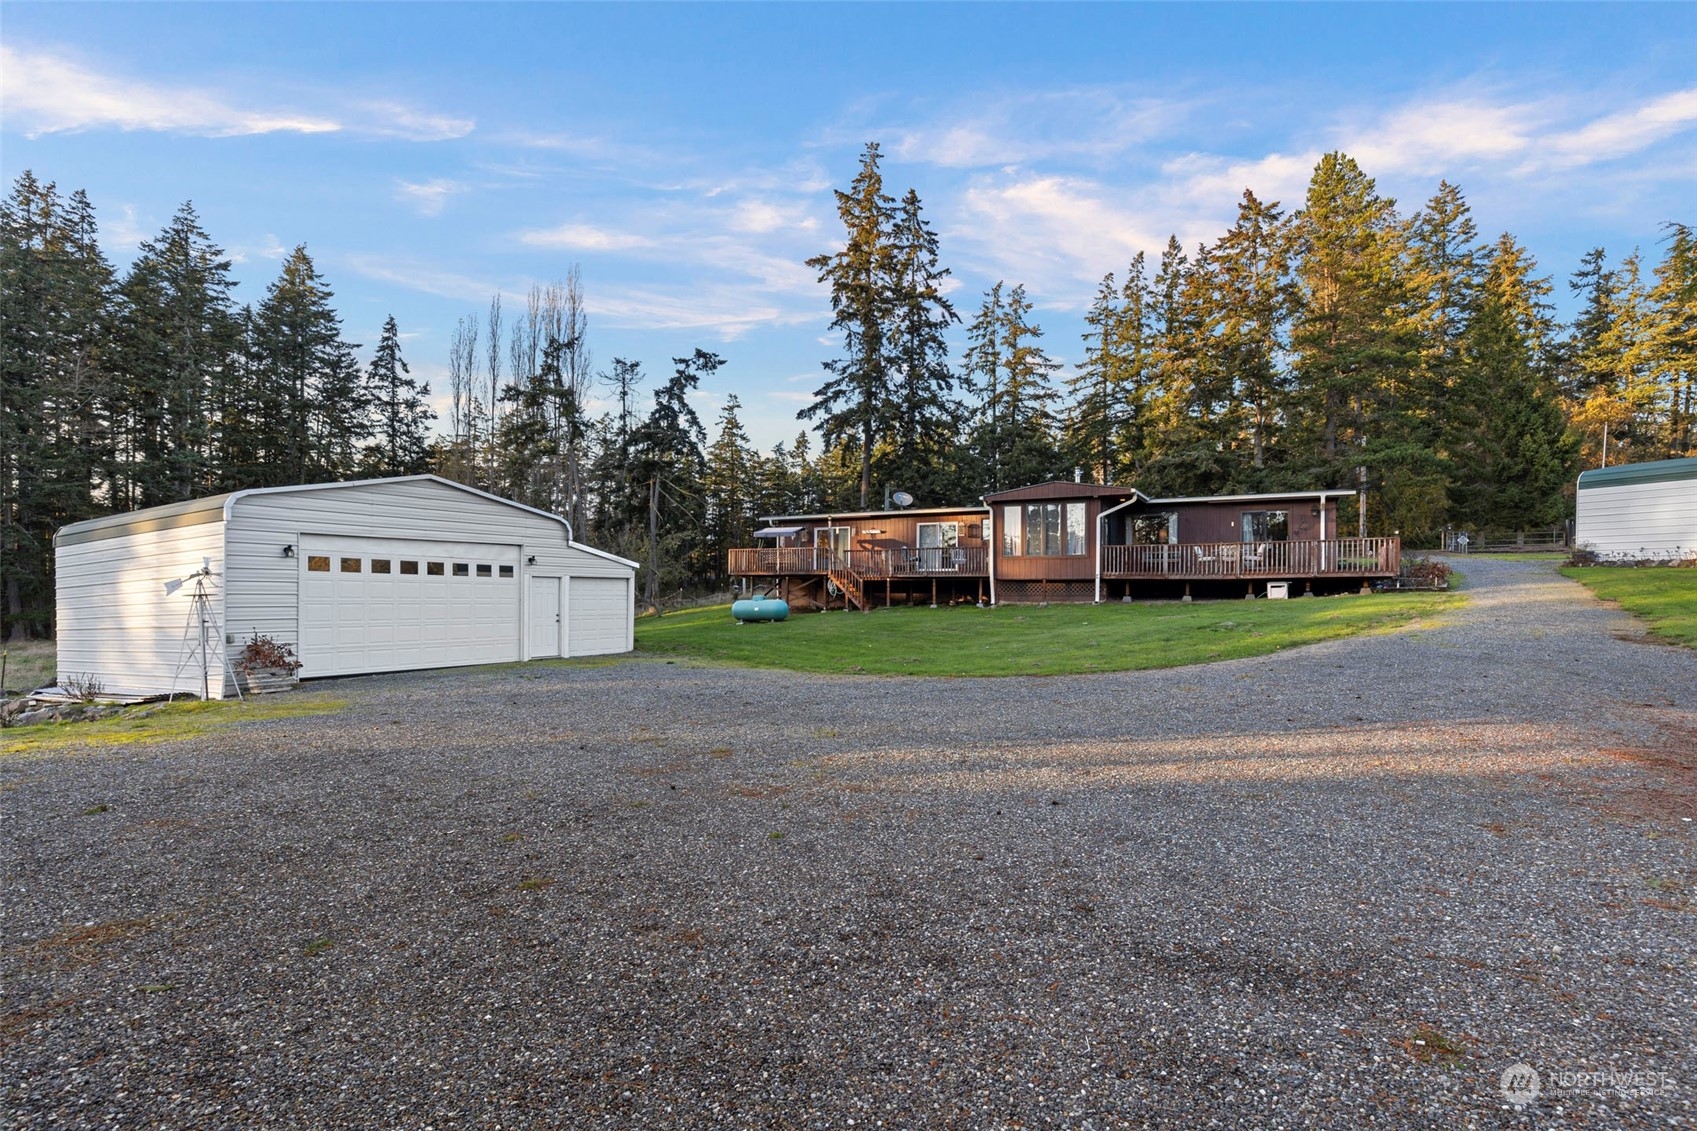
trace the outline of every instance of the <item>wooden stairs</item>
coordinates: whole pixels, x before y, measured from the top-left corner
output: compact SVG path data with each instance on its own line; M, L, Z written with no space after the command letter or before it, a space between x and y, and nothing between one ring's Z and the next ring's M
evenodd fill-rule
M829 579L843 594L846 608L851 603L862 612L868 611L865 596L865 581L858 573L846 567L833 567L828 572Z

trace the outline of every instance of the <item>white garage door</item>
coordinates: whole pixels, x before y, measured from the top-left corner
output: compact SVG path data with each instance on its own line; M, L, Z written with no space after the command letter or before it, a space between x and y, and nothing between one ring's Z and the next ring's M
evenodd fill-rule
M571 656L580 656L623 652L627 650L631 611L628 580L617 578L574 577L569 580L568 649Z
M298 554L300 574L300 655L303 678L510 661L520 659L520 617L519 548L514 546L302 535Z

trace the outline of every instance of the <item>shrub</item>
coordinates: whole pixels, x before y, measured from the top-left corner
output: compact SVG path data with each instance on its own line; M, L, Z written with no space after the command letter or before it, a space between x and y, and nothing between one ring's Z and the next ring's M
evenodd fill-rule
M85 703L91 703L105 694L104 682L94 676L85 674L68 676L61 681L61 687L71 697Z
M245 674L268 669L280 669L292 675L302 667L291 645L277 641L268 635L260 634L256 630L232 665L236 671Z
M1453 570L1447 563L1427 558L1414 557L1404 560L1402 572L1404 576L1438 587L1446 587Z

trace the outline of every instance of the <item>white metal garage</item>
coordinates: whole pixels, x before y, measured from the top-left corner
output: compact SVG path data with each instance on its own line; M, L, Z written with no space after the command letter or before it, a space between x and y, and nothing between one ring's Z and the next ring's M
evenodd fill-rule
M1580 474L1577 487L1575 545L1604 559L1683 560L1697 556L1697 456L1588 470Z
M217 626L207 652L215 674L255 631L295 646L304 678L628 651L633 645L634 563L577 543L564 519L433 476L250 490L66 526L57 537L59 675L93 675L113 694L147 694L200 689L197 620L201 606ZM210 694L234 693L215 679ZM208 599L196 606L197 587Z

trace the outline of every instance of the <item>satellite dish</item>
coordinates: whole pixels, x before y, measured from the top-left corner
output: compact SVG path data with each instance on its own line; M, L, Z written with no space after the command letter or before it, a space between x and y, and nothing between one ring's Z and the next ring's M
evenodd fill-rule
M904 491L896 491L891 496L896 505L903 508L911 506L915 501L912 495Z

